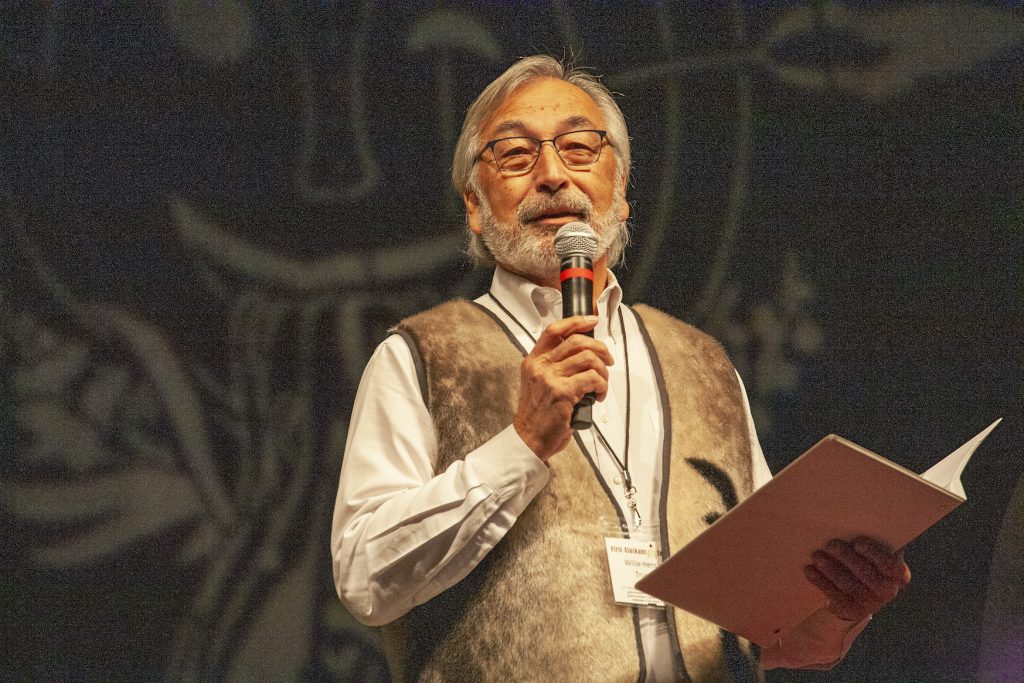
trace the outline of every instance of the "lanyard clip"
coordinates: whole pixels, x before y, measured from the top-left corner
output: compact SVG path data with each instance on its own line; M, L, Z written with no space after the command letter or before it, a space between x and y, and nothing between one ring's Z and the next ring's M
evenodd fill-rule
M631 483L631 479L627 473L625 473L624 482L624 495L630 509L633 529L639 529L642 523L642 519L639 513L637 503L635 498L636 490Z

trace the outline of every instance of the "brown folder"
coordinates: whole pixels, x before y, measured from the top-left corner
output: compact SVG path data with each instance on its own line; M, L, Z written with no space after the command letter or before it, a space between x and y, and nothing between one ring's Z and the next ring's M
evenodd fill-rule
M974 450L998 423L999 419L921 477L841 437L830 434L637 583L636 588L697 615L762 646L770 646L824 605L823 595L802 574L813 552L832 540L869 536L882 540L894 548L902 548L965 500L959 476Z

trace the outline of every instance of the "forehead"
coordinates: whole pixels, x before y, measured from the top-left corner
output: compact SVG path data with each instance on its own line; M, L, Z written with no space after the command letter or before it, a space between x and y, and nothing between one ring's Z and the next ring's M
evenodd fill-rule
M515 90L490 117L482 128L485 138L500 134L513 135L519 133L538 136L552 136L564 131L583 127L606 128L604 118L593 99L579 87L560 79L540 78L529 82Z

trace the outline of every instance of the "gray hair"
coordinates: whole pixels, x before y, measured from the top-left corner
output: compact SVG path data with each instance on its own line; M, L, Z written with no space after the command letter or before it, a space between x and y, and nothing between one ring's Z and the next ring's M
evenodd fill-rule
M616 157L616 181L620 186L629 175L631 162L630 143L625 119L612 94L595 76L584 70L546 55L537 55L520 59L486 87L468 109L454 152L452 175L453 185L460 195L471 189L476 190L475 163L480 150L486 141L481 139L481 127L500 106L519 88L536 79L543 78L556 78L577 86L591 97L605 118L609 141ZM479 236L470 231L469 255L477 265L494 265L494 260Z

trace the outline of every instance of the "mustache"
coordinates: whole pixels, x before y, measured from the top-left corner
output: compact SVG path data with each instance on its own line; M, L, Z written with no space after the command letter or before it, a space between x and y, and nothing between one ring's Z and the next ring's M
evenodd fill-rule
M517 210L517 219L522 224L528 223L544 215L554 213L563 213L578 214L584 222L588 223L593 211L593 204L585 195L579 193L555 197L536 197L525 200L520 204Z

